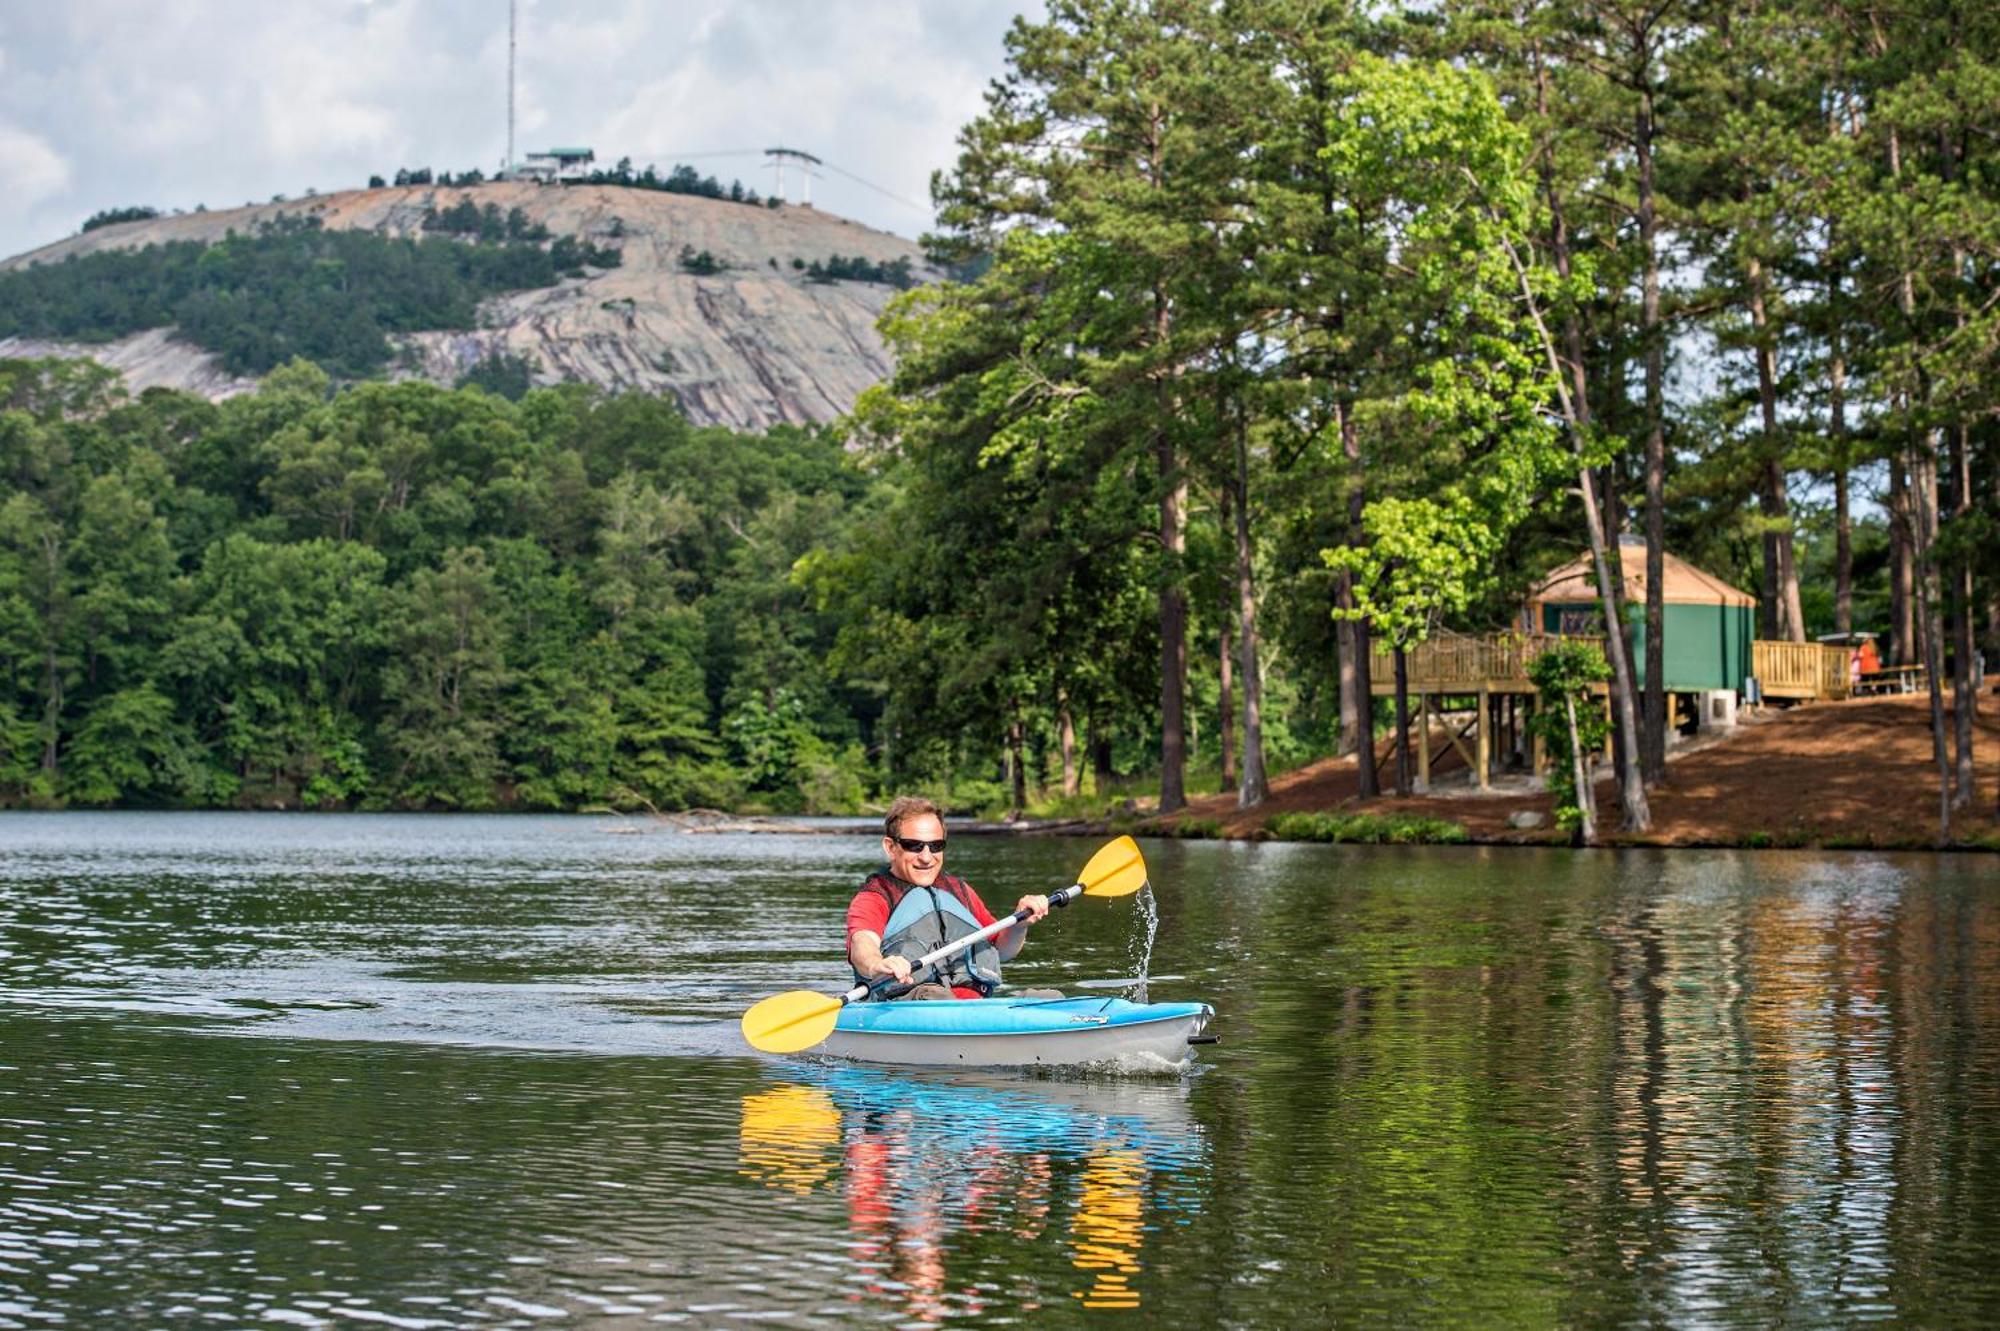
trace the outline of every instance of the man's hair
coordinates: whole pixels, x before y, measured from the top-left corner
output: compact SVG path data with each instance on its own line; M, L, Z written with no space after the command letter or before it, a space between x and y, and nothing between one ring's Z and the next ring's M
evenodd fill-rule
M941 824L943 820L942 812L937 805L928 799L918 796L898 796L889 807L884 820L885 834L892 839L899 836L901 823L907 818L927 814L938 818Z

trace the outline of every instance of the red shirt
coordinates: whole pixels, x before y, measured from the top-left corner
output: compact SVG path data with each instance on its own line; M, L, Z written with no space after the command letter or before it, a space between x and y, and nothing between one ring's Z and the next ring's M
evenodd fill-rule
M848 906L846 921L846 933L848 952L851 958L854 935L859 931L869 931L882 938L891 912L889 903L881 893L864 890L857 893ZM991 925L996 920L969 883L964 885L968 905L981 928ZM954 986L953 993L956 998L975 999L981 996L976 990L963 986Z

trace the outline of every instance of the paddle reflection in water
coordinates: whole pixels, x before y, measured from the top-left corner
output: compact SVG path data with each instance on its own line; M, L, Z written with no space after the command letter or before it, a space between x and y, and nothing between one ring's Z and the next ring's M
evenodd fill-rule
M1006 1295L1010 1308L1032 1311L1046 1257L1038 1241L1058 1232L1081 1283L1071 1294L1087 1309L1137 1309L1147 1214L1192 1216L1199 1206L1187 1176L1207 1172L1206 1139L1188 1115L1185 1084L1035 1080L973 1073L932 1074L798 1066L781 1082L747 1093L741 1103L739 1173L772 1189L802 1196L838 1188L847 1204L851 1265L866 1276L856 1297L877 1299L922 1322L976 1314L999 1297L995 1271L1021 1271L1020 1288ZM1018 1246L1020 1257L998 1260L996 1250Z

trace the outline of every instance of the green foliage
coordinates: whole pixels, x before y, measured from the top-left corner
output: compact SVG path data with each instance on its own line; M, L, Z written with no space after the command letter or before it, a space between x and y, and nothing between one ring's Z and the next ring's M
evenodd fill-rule
M777 206L777 199L765 200L736 180L725 187L713 176L704 176L690 165L678 164L663 175L651 163L635 172L630 158L622 158L611 169L590 171L573 183L606 185L707 198L756 206Z
M692 274L702 276L713 275L729 270L729 265L706 249L697 252L689 245L683 245L677 257L677 261L682 270Z
M1609 735L1609 724L1591 691L1611 678L1611 669L1598 643L1563 641L1544 649L1528 664L1528 676L1538 689L1538 705L1528 724L1531 733L1545 742L1551 761L1547 778L1557 824L1566 830L1576 829L1583 817L1576 784L1574 758L1579 749L1585 756L1586 771Z
M458 388L476 388L513 401L518 401L532 388L536 362L526 354L503 351L495 351L483 357L458 378L454 386Z
M1328 565L1354 574L1356 607L1341 614L1370 619L1376 632L1403 644L1423 639L1439 621L1463 614L1482 592L1511 533L1571 463L1547 417L1555 390L1533 329L1518 308L1519 281L1506 249L1524 243L1528 222L1527 144L1483 75L1443 64L1397 63L1362 54L1334 94L1321 155L1333 177L1383 219L1379 245L1396 251L1411 327L1404 340L1419 351L1405 390L1382 406L1400 425L1406 458L1418 464L1419 485L1369 502L1362 515L1366 541L1326 550Z
M1277 814L1267 822L1267 830L1278 840L1387 844L1460 844L1469 839L1464 826L1444 819L1418 815L1318 812Z
M489 202L481 208L468 195L450 208L441 212L434 208L426 209L422 230L476 240L483 243L547 241L551 233L544 224L530 222L521 208L513 208L503 217L497 205Z
M134 221L150 220L160 216L159 210L148 206L132 206L101 210L85 220L80 229L82 234L107 226Z
M562 276L619 262L616 253L560 237L546 247L536 240L504 235L493 243L465 244L445 239L406 240L363 231L327 231L313 218L283 217L251 236L232 235L212 245L176 241L135 251L104 251L0 274L0 335L105 342L143 330L174 325L180 335L218 356L231 374L260 375L295 357L310 358L341 377L365 377L380 371L390 355L389 336L422 330L472 328L480 300L500 292L551 286Z
M861 256L845 257L835 254L823 261L814 259L805 269L807 280L816 283L830 283L840 281L855 281L889 285L905 291L915 285L917 280L912 274L910 261L906 256L882 263L873 262Z
M85 361L0 362L0 807L71 804L285 807L527 808L741 806L852 813L878 796L880 773L867 754L878 701L848 694L824 667L835 630L791 583L792 566L870 486L869 478L827 433L785 427L755 439L691 427L670 402L566 387L505 397L414 382L370 383L331 393L324 372L296 362L220 406L161 390L126 402L111 375Z

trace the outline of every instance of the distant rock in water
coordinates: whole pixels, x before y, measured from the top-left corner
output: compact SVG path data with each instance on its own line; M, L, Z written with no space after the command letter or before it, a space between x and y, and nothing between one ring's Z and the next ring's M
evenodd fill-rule
M410 186L350 191L252 207L150 218L99 227L0 263L0 272L101 252L251 233L283 216L316 218L327 230L366 230L389 236L423 237L425 218L469 202L505 213L517 208L551 233L620 252L621 266L491 298L481 304L476 328L397 334L391 377L421 376L448 385L495 355L525 357L537 383L582 382L606 389L672 393L693 422L744 429L825 422L847 411L862 390L886 377L894 364L873 324L897 288L885 281L818 280L812 272L895 271L921 282L940 279L914 242L806 207L772 209L704 197L606 185L552 187L514 181L467 186ZM123 373L133 391L161 385L219 398L250 389L252 381L229 374L213 355L159 328L100 343L0 336L0 356L91 356Z

